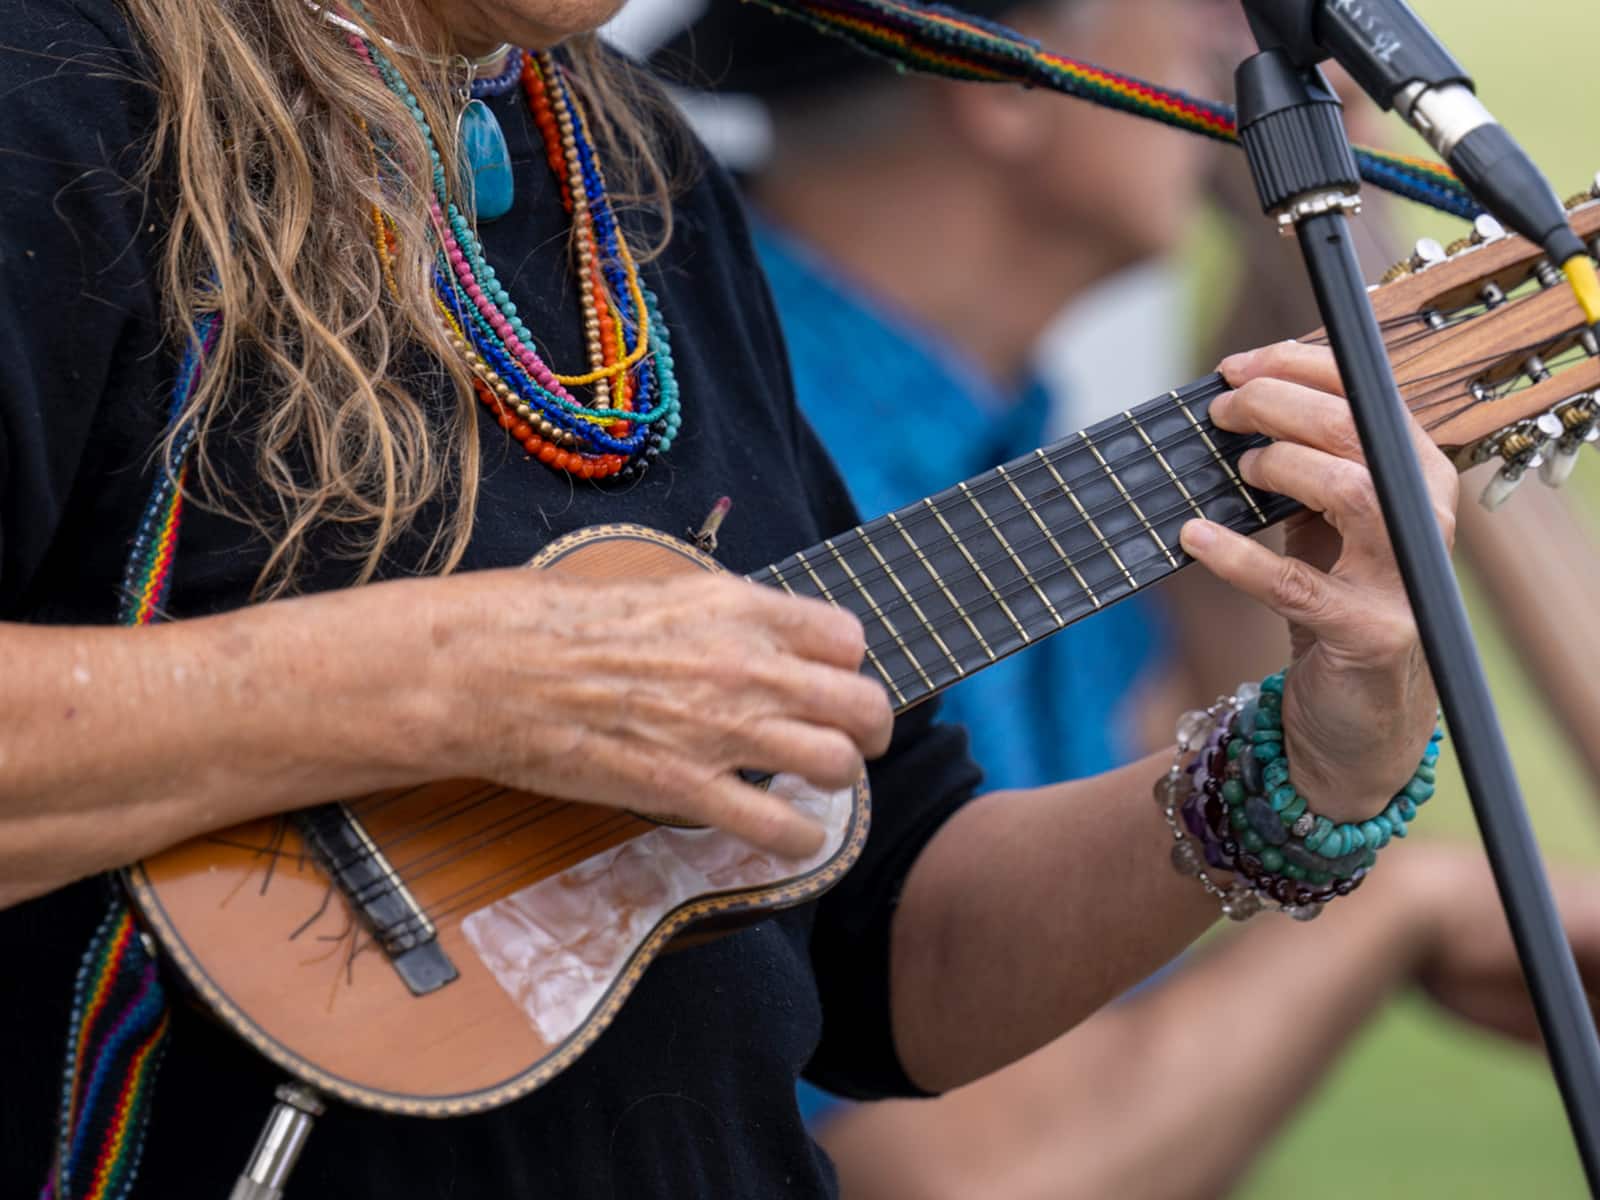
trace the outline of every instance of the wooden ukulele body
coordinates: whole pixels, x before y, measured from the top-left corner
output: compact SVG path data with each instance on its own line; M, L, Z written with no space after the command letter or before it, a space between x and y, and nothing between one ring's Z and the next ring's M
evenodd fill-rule
M444 1117L492 1108L531 1091L573 1062L612 1020L652 960L670 945L817 897L841 877L862 851L870 812L864 782L851 791L826 794L796 778L779 775L769 786L822 819L830 832L822 852L802 862L782 860L715 831L674 826L638 814L652 811L651 797L641 796L635 813L550 799L470 781L445 782L313 810L335 821L336 845L285 817L258 821L187 842L128 870L125 882L143 922L196 996L227 1025L286 1071L345 1103L398 1113ZM616 525L581 531L551 544L533 566L593 579L640 578L719 568L691 546L646 528ZM407 960L377 937L367 902L380 895L383 913L408 912L404 931L421 948ZM355 873L336 884L334 866L353 862Z

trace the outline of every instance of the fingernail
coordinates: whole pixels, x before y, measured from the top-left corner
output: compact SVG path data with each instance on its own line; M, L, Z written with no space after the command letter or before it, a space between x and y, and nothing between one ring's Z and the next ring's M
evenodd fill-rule
M782 839L783 844L779 849L779 853L784 857L797 860L808 858L822 849L827 837L827 830L819 823L806 819L804 823L786 832Z
M1180 540L1184 549L1192 553L1209 549L1216 543L1216 531L1210 522L1196 519L1185 523L1180 532Z
M1224 358L1217 368L1218 372L1230 379L1246 372L1256 356L1256 351L1247 351L1234 354Z
M1243 453L1238 460L1238 466L1241 474L1245 474L1249 472L1254 461L1261 453L1261 448L1253 448Z

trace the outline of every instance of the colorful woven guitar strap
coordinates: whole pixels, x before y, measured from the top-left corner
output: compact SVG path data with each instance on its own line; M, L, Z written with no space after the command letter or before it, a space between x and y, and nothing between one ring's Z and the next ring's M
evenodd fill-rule
M1051 52L1004 26L939 5L906 0L749 0L781 14L803 20L818 30L888 60L904 69L962 80L1009 83L1044 88L1226 142L1238 144L1236 116L1232 106L1194 97ZM1429 160L1358 147L1356 154L1363 178L1377 187L1469 220L1481 210L1447 167Z
M126 901L117 894L83 958L75 984L66 1055L55 1156L38 1200L126 1200L134 1184L157 1073L170 1025L170 1010L155 960L146 950ZM125 625L148 625L162 610L169 587L193 432L181 432L153 487L128 557L118 621ZM180 420L215 339L215 321L208 316L196 323L196 335L180 367L168 417L172 426Z

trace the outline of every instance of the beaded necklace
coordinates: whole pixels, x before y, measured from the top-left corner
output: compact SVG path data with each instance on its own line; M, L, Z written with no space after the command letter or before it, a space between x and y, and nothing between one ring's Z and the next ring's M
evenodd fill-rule
M470 370L478 399L529 455L552 467L583 478L635 478L673 444L681 426L681 408L668 331L654 294L645 284L613 210L586 117L561 65L551 53L515 52L516 67L482 83L481 96L507 92L520 80L565 209L572 218L589 371L576 375L557 374L534 352L534 339L486 258L471 219L471 205L458 205L450 196L436 138L408 85L378 47L352 35L352 45L404 104L422 135L432 159L433 193L429 205L437 241L433 281L435 306L448 341ZM391 288L395 229L381 212L373 211L374 240ZM591 390L587 405L573 394L574 387Z

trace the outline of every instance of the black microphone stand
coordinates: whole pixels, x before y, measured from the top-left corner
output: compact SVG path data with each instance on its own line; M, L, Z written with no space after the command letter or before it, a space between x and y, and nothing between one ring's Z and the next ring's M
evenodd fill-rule
M1408 420L1351 240L1347 214L1358 207L1359 175L1342 122L1340 102L1315 67L1301 70L1284 50L1263 39L1263 51L1241 65L1237 77L1240 132L1264 209L1297 234L1434 678L1592 1194L1600 1195L1600 1043L1556 908L1466 617L1465 609L1408 431ZM1309 23L1315 0L1304 0Z

